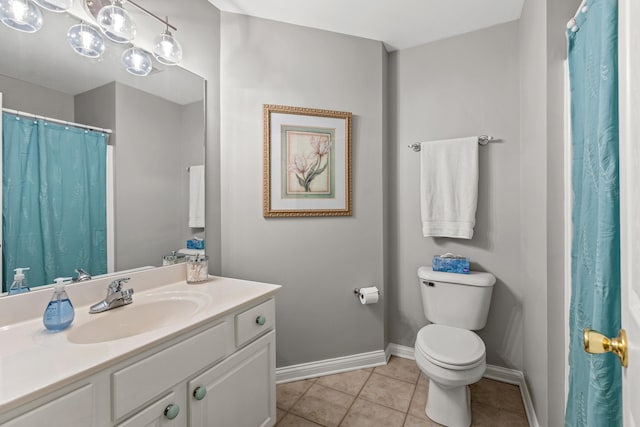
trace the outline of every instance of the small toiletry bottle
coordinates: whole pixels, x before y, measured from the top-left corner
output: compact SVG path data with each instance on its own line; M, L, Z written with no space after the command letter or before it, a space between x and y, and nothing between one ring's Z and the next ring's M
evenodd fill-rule
M43 321L44 325L48 330L55 331L60 331L69 327L74 319L74 308L65 290L65 282L71 281L71 278L55 278L55 284L54 293L43 315Z
M28 292L30 291L25 278L24 271L31 269L29 268L14 268L15 273L13 283L12 283L8 292L8 295L12 295L17 294Z

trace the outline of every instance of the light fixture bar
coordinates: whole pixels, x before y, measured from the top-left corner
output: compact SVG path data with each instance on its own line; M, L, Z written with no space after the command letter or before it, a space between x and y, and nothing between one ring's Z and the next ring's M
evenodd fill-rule
M147 15L152 17L166 25L168 27L175 31L179 30L174 26L169 23L168 18L167 19L163 19L148 10L131 0L126 0L128 1L126 2L131 4Z

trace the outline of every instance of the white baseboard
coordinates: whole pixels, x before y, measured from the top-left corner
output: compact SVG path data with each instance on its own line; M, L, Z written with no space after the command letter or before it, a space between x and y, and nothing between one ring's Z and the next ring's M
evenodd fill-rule
M344 372L354 370L385 365L391 355L408 359L415 360L414 348L390 343L385 350L381 350L365 353L290 366L276 369L276 383L278 384ZM519 386L526 413L530 427L539 427L532 401L523 373L516 370L488 365L484 377L495 380Z
M530 427L539 427L532 400L524 375L521 371L491 365L487 365L487 369L485 373L484 377L498 381L518 385L520 390L523 402Z
M278 384L344 372L354 370L384 365L387 363L388 359L386 352L381 350L371 352L306 363L279 368L276 369L276 383Z
M415 360L414 348L400 345L399 344L389 343L387 346L387 352L391 355L411 360Z

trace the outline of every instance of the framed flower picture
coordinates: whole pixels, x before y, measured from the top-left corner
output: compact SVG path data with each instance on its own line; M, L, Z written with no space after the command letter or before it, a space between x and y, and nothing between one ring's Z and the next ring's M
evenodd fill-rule
M264 150L263 213L265 217L352 216L351 188L351 113L335 111L275 105L263 105L264 123Z

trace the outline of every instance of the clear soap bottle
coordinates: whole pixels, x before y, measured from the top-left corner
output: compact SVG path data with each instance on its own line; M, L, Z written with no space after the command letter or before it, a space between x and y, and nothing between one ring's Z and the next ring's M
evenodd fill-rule
M55 284L54 293L44 312L43 319L44 326L49 330L54 331L60 331L69 327L74 319L75 314L73 306L65 290L65 282L71 281L71 278L55 278Z
M31 269L29 268L17 268L13 270L15 271L14 279L12 283L8 292L8 295L18 294L27 292L31 291L27 284L25 277L24 271Z

